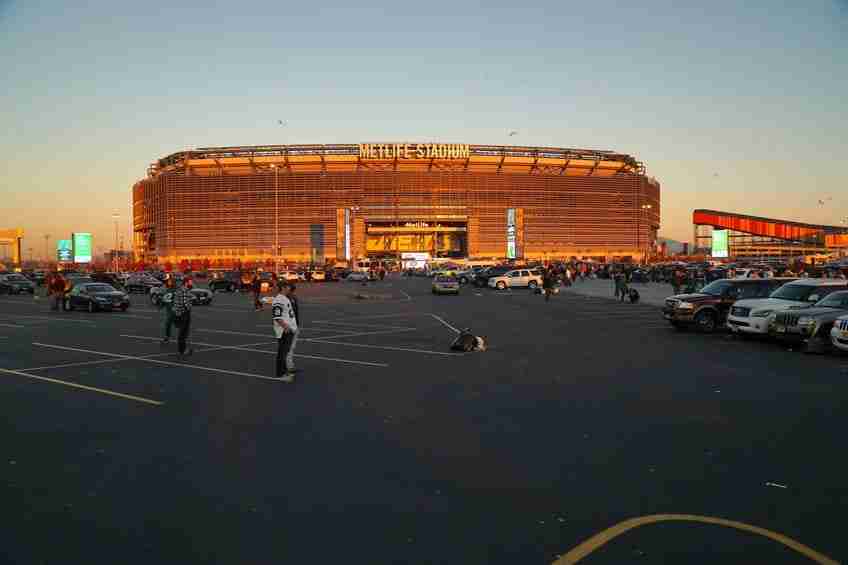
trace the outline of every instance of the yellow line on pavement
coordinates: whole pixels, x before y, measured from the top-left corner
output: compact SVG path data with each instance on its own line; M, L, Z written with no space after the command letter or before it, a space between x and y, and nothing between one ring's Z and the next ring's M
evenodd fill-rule
M574 564L595 551L613 539L633 529L650 524L668 521L679 521L712 524L732 528L766 537L784 545L822 565L839 565L838 562L786 536L766 529L736 521L704 516L684 514L656 514L629 519L621 522L596 534L569 551L556 560L553 565L569 565Z
M110 390L87 386L51 378L34 375L19 371L0 368L0 372L52 383L107 395L131 400L157 406L163 405L165 403L150 399L122 393Z

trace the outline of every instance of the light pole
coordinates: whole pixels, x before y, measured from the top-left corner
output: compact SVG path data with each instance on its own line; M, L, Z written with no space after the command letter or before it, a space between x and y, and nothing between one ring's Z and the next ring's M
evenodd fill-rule
M652 204L641 204L640 220L641 219L641 215L645 213L652 208ZM640 225L637 224L637 247L640 247L640 240L639 242L640 235L639 230L640 232ZM646 248L643 254L643 262L647 263L647 247L649 242L646 240ZM641 248L638 250L642 251Z
M279 249L278 235L279 213L279 202L278 179L279 167L275 164L270 164L275 173L275 220L274 243L274 256L275 274L279 273L279 263L278 259Z
M49 240L51 236L50 234L46 234L44 235L45 241L45 269L49 263Z
M118 272L117 264L118 260L117 256L118 242L118 229L119 231L118 221L120 217L119 213L113 211L112 218L114 221L115 229L114 238L114 242L112 254L113 264L113 271Z

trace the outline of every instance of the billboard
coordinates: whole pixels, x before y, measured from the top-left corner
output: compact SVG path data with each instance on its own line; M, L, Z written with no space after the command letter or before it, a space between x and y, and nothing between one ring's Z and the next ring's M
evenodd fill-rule
M92 260L92 235L89 233L72 233L73 259L74 263L90 263Z
M73 262L73 257L72 244L71 240L57 240L57 260L60 262Z
M711 255L715 258L726 258L729 256L728 239L728 230L713 230L712 235L712 246Z
M509 259L516 259L516 211L513 207L506 210L507 216L507 233L506 231L507 246L506 257Z

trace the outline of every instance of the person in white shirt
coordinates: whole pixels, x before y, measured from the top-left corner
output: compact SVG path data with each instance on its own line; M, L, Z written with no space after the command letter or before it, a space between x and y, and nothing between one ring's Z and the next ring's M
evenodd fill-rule
M272 301L272 307L273 327L278 343L275 378L288 383L294 382L294 376L293 367L288 366L287 357L298 328L292 304L285 294L286 282L282 280L278 285L278 293Z

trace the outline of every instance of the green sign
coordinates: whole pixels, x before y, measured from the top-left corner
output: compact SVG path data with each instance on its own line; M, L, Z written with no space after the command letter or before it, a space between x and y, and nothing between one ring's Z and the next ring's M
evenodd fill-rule
M73 262L73 255L72 240L57 240L57 260L60 262Z
M711 255L715 258L726 258L729 256L728 239L728 230L713 230L712 235L712 248Z
M89 233L72 233L73 249L73 255L74 263L90 263L92 260L92 235Z

